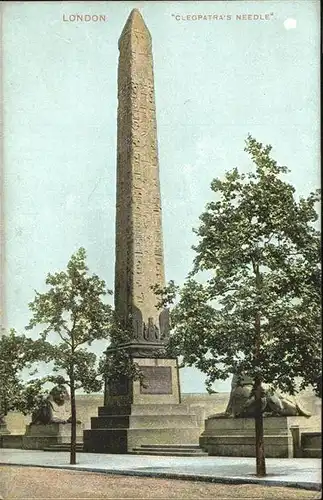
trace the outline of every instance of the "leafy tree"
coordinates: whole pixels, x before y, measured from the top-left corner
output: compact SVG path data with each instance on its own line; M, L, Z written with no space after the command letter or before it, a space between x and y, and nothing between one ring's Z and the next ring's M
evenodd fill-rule
M263 416L261 410L261 394L263 381L291 395L296 391L296 378L301 377L300 390L311 384L317 388L321 367L320 303L321 258L319 233L315 226L317 219L316 205L319 200L319 191L297 199L294 187L280 178L289 171L270 157L271 145L265 146L248 135L245 150L250 156L255 167L251 173L239 173L237 167L226 174L223 180L215 179L211 185L214 197L200 217L201 225L195 232L198 237L193 269L181 290L172 282L163 290L154 287L164 306L173 301L179 291L179 300L171 311L172 331L169 348L175 354L182 355L184 364L196 367L207 375L207 388L217 379L225 379L232 373L245 373L252 377L257 408L255 420L257 475L266 475L263 433ZM201 271L208 276L204 284L198 275Z
M34 368L34 363L38 361L47 361L47 356L46 345L40 340L34 340L23 335L18 335L14 328L7 332L3 330L0 337L0 419L3 424L3 417L10 411L23 411L25 414L30 412L32 408L31 399L25 397L31 390L28 385L24 382L22 374L24 369L31 370ZM35 398L40 389L34 386L33 391ZM35 375L35 369L31 372Z
M71 398L71 440L70 463L76 464L76 414L75 391L81 388L86 392L95 392L100 390L102 386L102 379L98 370L96 355L85 347L100 339L108 339L113 321L112 307L101 299L112 292L106 289L106 283L95 274L89 275L86 263L86 251L81 247L70 259L67 265L67 270L47 275L46 284L51 288L45 293L36 293L35 300L28 305L33 314L27 329L31 329L39 325L46 325L40 334L42 340L50 340L49 356L54 364L54 375L45 377L46 381L50 381L57 384L65 384L69 386ZM50 341L52 333L54 336Z

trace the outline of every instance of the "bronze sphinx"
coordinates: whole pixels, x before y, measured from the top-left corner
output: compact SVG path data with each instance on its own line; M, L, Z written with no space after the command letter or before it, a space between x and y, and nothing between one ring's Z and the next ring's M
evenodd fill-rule
M225 411L211 416L208 418L251 418L255 417L255 400L253 388L253 380L249 377L245 375L239 376L234 374L231 385L230 397L227 407ZM312 415L302 408L298 402L294 402L287 398L282 396L265 384L262 384L262 412L264 416L302 416L309 417Z
M43 399L43 400L39 406L32 414L32 419L31 424L43 424L43 425L55 423L64 424L71 422L70 407L69 403L70 397L68 392L65 386L61 385L57 385L52 389L47 397Z

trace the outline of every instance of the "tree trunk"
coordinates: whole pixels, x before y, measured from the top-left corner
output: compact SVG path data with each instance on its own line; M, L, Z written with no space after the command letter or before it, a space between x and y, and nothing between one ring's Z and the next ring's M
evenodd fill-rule
M255 380L255 404L256 408L255 423L255 433L256 437L255 441L256 455L256 476L261 477L266 476L266 465L265 461L264 440L263 417L261 397L262 395L262 388L260 380Z
M71 438L70 459L70 464L72 465L76 464L76 413L75 394L75 390L74 377L73 375L70 379L71 401Z
M266 467L265 461L264 440L263 416L261 396L262 398L262 381L261 376L256 376L254 383L255 411L255 434L256 468L256 475L260 477L266 476ZM261 330L261 314L259 310L255 317L255 359L257 368L259 369L260 362ZM254 265L254 269L256 277L256 287L258 291L261 289L261 277L259 269L259 265L258 263Z

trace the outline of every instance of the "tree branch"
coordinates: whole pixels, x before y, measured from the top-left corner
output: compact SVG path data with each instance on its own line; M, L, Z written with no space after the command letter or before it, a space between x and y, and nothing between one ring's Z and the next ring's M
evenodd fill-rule
M58 334L62 341L69 345L71 347L72 347L71 342L70 342L66 339L64 338L60 331L57 331Z

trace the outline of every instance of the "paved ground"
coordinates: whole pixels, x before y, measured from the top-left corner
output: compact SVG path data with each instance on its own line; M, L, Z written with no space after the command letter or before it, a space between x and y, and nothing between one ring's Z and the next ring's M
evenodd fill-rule
M233 484L257 484L277 486L286 486L317 490L321 490L321 459L267 459L267 478L260 479L255 476L255 458L205 457L178 457L98 454L78 453L77 458L77 465L69 466L69 454L65 452L28 451L17 449L1 449L0 451L0 464L23 465L58 468L123 475L157 477L187 479L198 481L204 481Z
M173 499L192 500L210 499L241 500L312 500L321 498L320 492L288 487L264 486L256 484L245 484L239 485L194 481L186 481L175 479L123 476L112 474L106 474L48 468L6 465L0 467L0 500L49 500L53 499L66 500L136 499L159 500Z

